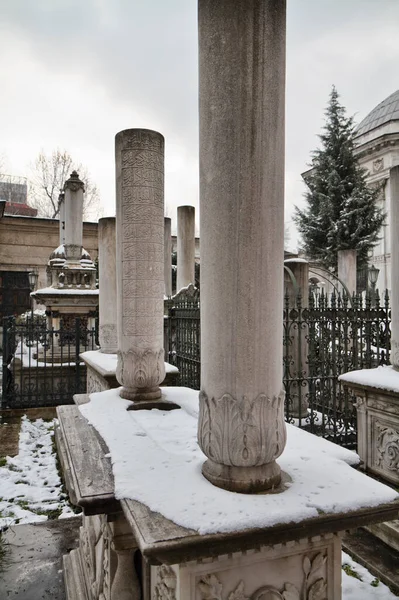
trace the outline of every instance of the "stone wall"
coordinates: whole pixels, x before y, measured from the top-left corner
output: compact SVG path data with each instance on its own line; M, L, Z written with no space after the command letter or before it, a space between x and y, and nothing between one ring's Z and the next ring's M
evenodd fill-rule
M29 271L35 268L39 273L37 288L46 287L46 266L50 255L59 244L59 221L55 219L22 217L18 216L5 216L0 221L0 271ZM83 246L89 253L94 261L98 254L97 223L83 223Z

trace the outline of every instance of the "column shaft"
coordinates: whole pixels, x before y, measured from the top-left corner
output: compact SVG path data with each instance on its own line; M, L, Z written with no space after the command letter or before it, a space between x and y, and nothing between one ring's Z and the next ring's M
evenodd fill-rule
M153 130L131 129L118 133L116 137L116 212L117 264L117 315L118 345L117 380L123 387L120 396L133 400L147 400L161 398L160 385L165 375L163 344L164 249L164 137Z
M79 262L81 257L82 247L83 225L83 214L84 188L84 183L80 180L76 171L73 171L70 177L66 182L64 187L65 197L64 203L65 219L65 254L67 262Z
M172 294L172 249L171 226L171 218L165 217L164 220L164 269L165 291L165 296L170 297Z
M218 486L237 491L250 492L270 488L280 483L280 469L275 461L285 447L284 400L282 381L284 195L284 102L285 66L285 0L199 0L199 40L201 272L201 380L199 430L199 444L208 458L203 467L203 474Z
M183 288L195 283L195 208L192 206L179 206L177 209L177 279L176 292Z
M98 227L99 257L99 337L101 352L106 353L115 354L118 348L117 343L117 313L116 304L117 300L116 293L116 238L115 234L116 222L115 217L99 218Z

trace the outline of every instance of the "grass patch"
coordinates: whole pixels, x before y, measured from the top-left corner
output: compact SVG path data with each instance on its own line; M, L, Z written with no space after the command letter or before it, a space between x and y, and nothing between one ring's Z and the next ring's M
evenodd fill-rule
M355 578L361 581L362 581L361 577L360 576L348 563L344 563L342 566L342 568L347 575Z
M0 457L0 467L2 467L6 466L7 462L7 458L5 457Z
M378 587L380 582L381 581L377 578L376 578L369 584L373 587Z

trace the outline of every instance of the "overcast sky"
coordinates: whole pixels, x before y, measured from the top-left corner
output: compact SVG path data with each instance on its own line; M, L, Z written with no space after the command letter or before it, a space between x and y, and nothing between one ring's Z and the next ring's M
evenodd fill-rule
M166 138L166 173L165 196L168 215L175 219L177 205L198 203L197 29L196 22L197 1L190 0L0 0L0 153L4 158L7 173L29 176L29 166L40 150L67 149L76 160L86 165L100 190L105 216L115 213L114 154L114 136L120 130L132 127L144 127L160 131ZM399 88L399 0L288 0L286 120L286 221L290 223L293 205L302 203L303 186L300 175L306 169L312 150L316 148L331 87L334 83L349 114L354 114L358 122L386 97ZM290 241L295 242L297 236L292 232Z

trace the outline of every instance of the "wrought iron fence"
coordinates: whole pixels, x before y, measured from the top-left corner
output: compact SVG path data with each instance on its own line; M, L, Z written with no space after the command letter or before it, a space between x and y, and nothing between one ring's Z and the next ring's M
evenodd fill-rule
M343 388L338 379L340 374L357 369L370 368L389 363L390 343L390 315L389 298L386 292L382 303L378 297L374 300L369 296L355 296L351 298L334 294L330 296L310 294L305 303L299 295L293 302L286 295L284 308L283 337L283 382L286 394L285 415L287 421L346 447L355 448L357 439L356 410L353 397ZM179 368L180 384L195 389L200 389L200 293L189 288L170 301L168 313L169 319L169 345L168 360Z
M3 358L1 408L23 408L41 406L55 406L61 404L72 404L74 393L84 393L86 389L86 368L79 358L80 353L97 348L97 326L91 329L87 327L87 322L84 318L76 317L67 321L60 320L60 327L48 329L45 321L41 318L34 317L20 323L13 317L3 318Z
M373 302L370 296L323 295L317 296L310 292L307 304L303 303L300 295L293 301L286 294L284 312L284 330L283 347L284 385L286 393L286 420L348 448L355 448L357 440L357 425L355 399L338 380L339 374L358 369L371 368L389 363L390 343L390 317L389 298L387 292L381 305L378 296Z
M179 369L179 385L195 389L199 389L200 385L200 299L199 290L192 285L181 291L168 302L168 336L169 344L168 361Z

